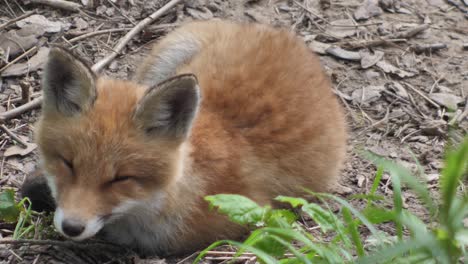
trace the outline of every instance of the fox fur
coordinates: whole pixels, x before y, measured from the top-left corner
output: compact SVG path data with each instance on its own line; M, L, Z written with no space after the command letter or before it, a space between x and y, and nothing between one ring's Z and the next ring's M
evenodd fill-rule
M225 193L244 195L263 205L271 204L277 195L303 195L302 188L324 192L336 186L345 156L347 134L343 111L332 91L329 79L324 72L316 55L294 34L286 30L263 25L212 20L185 24L159 41L141 64L133 81L116 80L95 75L85 63L62 48L52 47L43 77L44 102L42 115L37 125L36 139L39 146L42 168L57 207L54 221L57 231L72 239L81 240L98 234L111 241L132 248L143 254L178 254L201 248L218 239L239 238L247 230L209 209L204 196ZM85 227L72 237L64 232L64 222L69 220Z

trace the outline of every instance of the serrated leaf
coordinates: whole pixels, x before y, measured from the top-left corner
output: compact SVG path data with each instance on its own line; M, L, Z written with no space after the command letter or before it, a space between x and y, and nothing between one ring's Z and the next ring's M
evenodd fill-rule
M267 221L267 226L272 227L274 227L291 228L291 224L297 220L297 215L292 212L288 210L284 210L276 209L278 210L273 210L270 214Z
M211 196L204 197L206 201L210 202L210 208L216 207L220 213L227 215L230 219L232 221L239 224L244 225L248 224L257 225L264 221L264 217L269 210L269 208L265 207L261 207L256 203L248 198L240 195L230 194L220 194Z
M3 221L13 223L11 222L16 222L18 218L21 211L21 209L17 204L15 201L14 195L14 191L12 190L5 190L4 192L0 193L0 219Z
M284 196L278 196L278 197L274 199L281 202L292 204L290 205L294 207L294 208L308 204L308 203L305 199L301 198L292 197Z

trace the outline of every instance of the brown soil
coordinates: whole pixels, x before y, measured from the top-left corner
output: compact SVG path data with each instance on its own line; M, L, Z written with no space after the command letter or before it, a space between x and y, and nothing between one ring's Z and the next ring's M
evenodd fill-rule
M390 1L334 0L301 1L243 0L192 0L178 5L131 40L122 53L105 70L105 74L122 79L131 77L137 64L153 42L165 35L177 24L196 19L223 18L241 21L253 21L289 28L297 33L315 50L321 54L320 58L334 85L334 89L346 108L351 133L349 156L338 193L344 196L369 192L375 173L376 167L358 154L360 150L369 150L388 158L396 160L416 172L416 159L420 161L430 188L435 192L438 187L438 176L442 167L443 152L449 137L459 142L468 129L467 115L468 75L468 48L462 48L468 41L468 8L462 1L426 0ZM0 27L0 69L33 46L47 47L47 43L57 43L70 47L93 65L109 53L125 32L118 32L91 37L70 44L66 41L84 33L103 29L130 28L167 2L163 0L75 0L76 3L95 3L80 13L19 0L2 0L0 6L0 25L31 10L36 10L47 19L47 31L29 26L18 32L21 23ZM176 258L144 260L123 252L112 254L104 250L46 245L0 245L0 263L184 263L192 259L181 256ZM20 99L23 85L34 96L40 89L41 62L45 59L37 52L38 67L33 67L34 52L5 70L0 70L0 114L24 104ZM19 188L25 176L35 170L38 158L36 150L23 155L7 155L18 142L0 129L0 189ZM32 132L40 110L34 109L5 121L4 125L24 141L33 143ZM405 190L404 195L405 206L421 217L426 215L415 195ZM374 17L356 21L361 2L380 3L380 8L366 9L377 13ZM385 175L378 192L388 198L393 194L389 175ZM353 48L349 46L358 41L368 42L374 39L387 39L372 47ZM10 238L15 225L0 223L0 238ZM352 52L352 60L340 58L348 55L342 51L333 54L333 48L325 50L324 46L344 48ZM425 23L430 26L412 36L401 34ZM417 45L427 45L442 44L444 48L435 50L427 49L419 51ZM382 225L381 229L392 233L392 225ZM29 62L25 69L22 73L19 63ZM207 264L221 261L205 260ZM5 44L12 37L13 43ZM35 238L45 237L38 233ZM40 215L37 220L45 221ZM359 202L352 202L359 208ZM394 42L388 39L401 39Z

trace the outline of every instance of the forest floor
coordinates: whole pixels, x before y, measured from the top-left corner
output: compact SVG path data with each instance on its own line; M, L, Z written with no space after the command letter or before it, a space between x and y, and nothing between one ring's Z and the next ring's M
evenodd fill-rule
M314 0L281 1L265 0L194 0L182 1L130 40L118 56L102 71L107 75L122 79L131 78L137 65L153 43L182 23L193 20L217 18L264 23L287 28L297 33L318 54L334 85L334 90L345 108L351 134L349 142L348 158L338 194L345 197L368 192L375 175L376 167L357 153L364 149L399 162L416 173L418 160L424 171L425 179L434 193L437 189L444 151L448 137L459 141L468 131L468 1L460 0ZM118 42L132 27L170 1L155 0L73 0L79 7L72 11L54 6L37 4L35 0L0 0L0 189L18 189L26 175L36 171L38 154L33 141L34 124L40 112L37 103L40 93L40 76L50 43L55 43L69 47L92 65L111 53ZM142 259L130 254L117 256L98 249L69 249L68 245L52 244L30 245L20 243L13 245L0 245L0 263L184 263L191 260L190 256L162 259ZM422 217L426 214L413 193L404 191L404 207ZM385 174L377 192L392 200L391 178ZM11 238L14 228L14 224L0 223L0 238ZM219 263L230 254L209 254L204 261L208 263ZM33 106L20 115L14 114L14 109L26 104ZM115 31L92 36L87 33L104 31L108 29ZM392 233L392 225L381 225L382 230ZM31 11L36 12L16 22L12 21ZM48 218L40 216L35 219L44 225ZM33 238L39 239L46 237L38 230ZM357 202L352 202L358 209L361 205Z

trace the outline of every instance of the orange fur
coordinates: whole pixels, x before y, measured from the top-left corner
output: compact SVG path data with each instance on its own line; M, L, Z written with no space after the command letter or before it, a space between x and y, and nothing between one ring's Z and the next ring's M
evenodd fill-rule
M300 187L305 187L317 191L327 191L336 184L345 155L346 129L343 112L330 88L330 82L324 73L316 56L293 33L261 25L246 25L220 21L190 23L176 30L156 45L153 51L140 68L133 83L101 78L96 83L97 97L90 111L77 116L66 117L53 113L45 113L38 125L37 138L46 173L55 175L58 205L69 214L77 215L84 219L112 214L112 209L127 200L151 200L154 192L164 192L164 200L150 228L159 238L149 250L146 242L136 242L137 246L150 253L178 253L199 248L219 238L236 238L245 231L242 227L229 223L226 218L208 210L204 196L221 193L233 193L245 195L262 204L270 204L277 195L301 195ZM194 38L200 46L198 51L189 60L177 65L175 74L192 73L197 76L202 100L187 140L169 140L165 138L148 138L131 120L137 104L148 87L139 83L150 70L157 55L175 43L184 41L186 36ZM106 184L116 175L138 176L138 181L124 182L113 185ZM58 157L73 161L73 174ZM121 243L135 246L135 242L129 239ZM130 222L122 224L140 224Z

